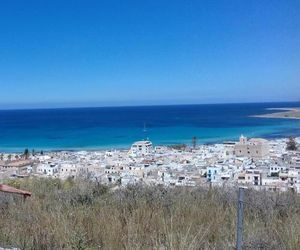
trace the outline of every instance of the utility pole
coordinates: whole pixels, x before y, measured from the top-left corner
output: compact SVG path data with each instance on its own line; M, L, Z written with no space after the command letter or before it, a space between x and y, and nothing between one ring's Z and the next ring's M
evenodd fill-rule
M237 222L237 233L236 244L236 248L237 250L241 250L242 248L242 243L243 229L244 211L244 187L239 187L238 198L238 205Z

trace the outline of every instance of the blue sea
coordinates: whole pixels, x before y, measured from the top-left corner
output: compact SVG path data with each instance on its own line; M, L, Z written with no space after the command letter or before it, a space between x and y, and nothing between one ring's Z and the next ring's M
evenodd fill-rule
M38 150L56 150L101 149L128 148L134 141L149 138L155 145L162 144L176 144L183 143L190 144L192 136L197 136L199 143L209 143L220 142L224 140L236 140L242 134L251 137L277 138L291 136L300 136L300 120L255 118L250 115L270 113L266 108L295 107L300 107L300 102L296 103L225 104L205 105L146 106L136 107L112 107L90 108L47 109L25 110L0 110L0 151L22 151L26 148Z

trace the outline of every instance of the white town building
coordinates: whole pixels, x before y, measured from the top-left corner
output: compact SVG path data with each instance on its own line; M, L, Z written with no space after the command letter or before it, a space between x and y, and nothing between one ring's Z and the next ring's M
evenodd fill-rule
M130 149L131 154L136 156L143 155L148 155L153 153L153 147L152 142L148 141L136 141L131 147L131 151Z

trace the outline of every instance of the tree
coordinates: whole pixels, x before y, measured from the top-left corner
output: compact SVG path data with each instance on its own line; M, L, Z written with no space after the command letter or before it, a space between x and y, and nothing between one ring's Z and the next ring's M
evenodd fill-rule
M292 137L290 137L287 142L286 145L286 149L292 151L298 150L297 149L297 145L295 139Z
M192 143L193 149L195 149L197 144L197 139L199 139L195 136L193 136L192 139Z
M27 149L25 149L24 152L25 159L28 159L29 155L29 150Z
M35 151L36 150L32 149L32 155L35 156Z

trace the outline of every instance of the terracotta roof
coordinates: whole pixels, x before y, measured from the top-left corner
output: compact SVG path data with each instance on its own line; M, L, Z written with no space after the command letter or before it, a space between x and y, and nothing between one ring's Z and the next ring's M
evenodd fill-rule
M31 196L31 192L26 191L14 188L15 187L7 186L9 185L0 184L0 191L8 193L12 193L24 195L25 197L27 196Z
M30 165L33 163L31 160L18 160L14 161L7 162L2 166L11 167L22 167Z

